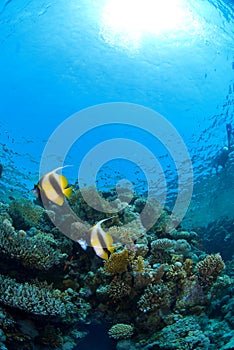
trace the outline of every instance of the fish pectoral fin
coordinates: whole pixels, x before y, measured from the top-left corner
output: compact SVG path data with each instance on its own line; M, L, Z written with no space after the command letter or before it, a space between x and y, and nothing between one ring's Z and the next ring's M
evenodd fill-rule
M70 198L71 196L73 187L71 185L71 187L64 189L63 190L64 196L65 194L66 198Z

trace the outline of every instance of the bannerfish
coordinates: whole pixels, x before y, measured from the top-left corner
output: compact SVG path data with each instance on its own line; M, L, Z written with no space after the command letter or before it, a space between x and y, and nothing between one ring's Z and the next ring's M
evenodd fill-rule
M64 205L64 195L67 199L71 196L72 192L72 186L68 187L68 181L66 177L62 175L57 174L57 171L62 169L67 166L63 166L65 167L59 167L48 173L44 175L34 187L33 191L37 198L44 201L50 201L60 206Z
M110 254L114 252L115 248L113 245L113 240L110 234L109 234L102 229L101 224L106 221L114 217L110 217L100 221L89 229L89 237L90 245L98 256L103 259L108 260ZM88 245L87 241L84 240L84 239L80 239L76 242L78 242L84 250L86 250Z

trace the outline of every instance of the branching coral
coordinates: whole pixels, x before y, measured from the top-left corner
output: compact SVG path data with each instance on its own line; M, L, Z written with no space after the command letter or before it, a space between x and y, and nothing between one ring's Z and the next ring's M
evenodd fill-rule
M67 255L62 253L60 249L57 248L57 243L54 239L52 235L46 234L39 232L33 237L27 237L26 232L22 230L16 231L9 220L7 219L2 220L0 216L0 247L2 251L9 256L21 262L25 266L42 270L47 270L54 266L65 262Z
M170 294L168 289L167 286L159 284L153 285L154 284L149 284L144 293L141 297L138 302L138 307L141 311L145 313L154 311L155 310L159 310L159 309L170 305L171 300L170 298Z
M171 283L173 283L175 288L182 288L185 283L187 276L185 271L183 268L181 263L179 262L177 262L175 263L169 267L168 271L165 274L166 279Z
M109 234L113 237L115 241L120 243L130 245L136 242L144 235L146 231L144 227L143 227L139 218L138 218L134 220L134 221L124 225L123 227L121 226L112 226L108 231Z
M124 282L119 279L114 279L110 284L108 287L107 291L109 295L109 296L113 301L117 301L125 297L130 295L131 289L131 287Z
M149 261L152 265L156 263L164 263L169 262L171 258L171 254L174 253L174 250L176 243L177 242L166 238L161 238L163 239L158 239L151 242L151 254L149 260Z
M43 283L19 283L14 279L8 278L0 274L0 302L4 304L36 315L47 316L57 316L63 318L69 319L70 317L78 312L78 306L72 301L77 298L77 294L71 288L63 292L57 289L54 289L45 282Z
M134 329L132 325L120 323L119 324L113 325L108 332L109 336L117 340L122 339L126 339L130 338L133 334Z
M210 255L209 255L203 260L198 263L197 263L196 267L198 272L198 277L200 282L202 286L206 287L210 287L216 279L219 274L224 270L225 266L225 265L220 255L221 254L212 254Z

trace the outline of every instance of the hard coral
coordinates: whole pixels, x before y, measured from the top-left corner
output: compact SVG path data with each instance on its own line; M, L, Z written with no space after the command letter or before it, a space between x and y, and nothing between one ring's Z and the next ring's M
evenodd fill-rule
M20 283L13 279L0 275L0 302L4 304L36 315L51 316L57 316L63 318L68 318L73 315L78 311L77 307L72 301L76 293L73 290L69 289L63 292L57 289L54 289L45 282L43 283Z
M110 297L113 301L117 301L127 296L129 296L131 291L131 287L125 283L125 282L118 279L114 279L110 284L108 287L107 291Z
M57 244L52 235L44 234L38 230L38 234L32 237L27 237L26 232L22 230L16 231L9 220L7 219L2 220L0 216L0 247L3 252L10 257L19 261L25 266L32 268L35 268L39 270L47 270L54 266L65 262L67 255L62 253L60 249L56 248Z
M104 198L100 192L97 192L96 188L92 186L80 190L76 190L72 195L69 201L73 210L77 214L80 219L90 221L94 223L93 221L97 221L103 219L103 213L111 213L113 209L111 205ZM92 202L92 206L88 205Z
M198 277L200 282L203 287L210 287L216 279L220 273L224 270L225 266L225 265L220 255L221 254L213 254L209 255L203 260L198 263L197 263L196 267L198 272Z
M9 213L11 217L13 220L13 224L16 229L21 229L26 230L30 228L30 227L37 226L40 218L43 212L43 208L39 206L33 205L31 201L24 199L23 201L22 198L19 202L19 200L12 201L9 206Z
M105 262L104 270L112 275L117 274L122 274L122 273L127 271L128 270L129 258L129 253L127 249L126 248L120 252L116 252L112 254L111 255L109 259Z
M120 323L119 324L113 325L108 332L109 336L117 340L120 339L126 339L130 338L133 334L134 329L132 325Z
M167 286L163 285L157 285L149 284L144 293L141 297L138 302L138 308L144 313L151 312L155 310L159 310L159 309L170 305L170 294L168 289Z

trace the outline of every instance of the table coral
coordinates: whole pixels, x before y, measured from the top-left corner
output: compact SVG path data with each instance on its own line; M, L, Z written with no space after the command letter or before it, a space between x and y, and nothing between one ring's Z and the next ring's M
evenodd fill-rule
M77 298L77 294L73 290L69 289L63 292L57 289L54 289L45 282L43 283L20 283L13 279L0 275L0 302L6 305L37 315L54 317L55 316L68 319L73 315L78 313L79 307L73 302L73 298Z
M67 254L61 252L61 250L57 248L57 243L52 235L44 234L38 230L34 237L28 237L25 231L22 230L16 231L9 220L7 219L2 220L0 216L0 247L3 252L10 257L19 261L25 266L42 270L47 270L56 265L60 264L64 264Z

